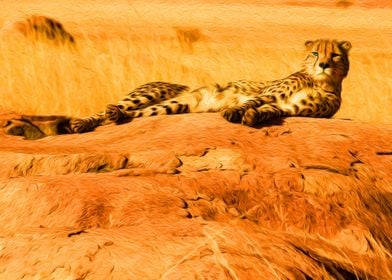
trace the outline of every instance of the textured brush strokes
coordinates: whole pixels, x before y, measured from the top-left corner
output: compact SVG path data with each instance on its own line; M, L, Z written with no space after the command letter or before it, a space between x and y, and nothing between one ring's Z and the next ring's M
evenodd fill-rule
M297 62L302 60L304 48L302 44L305 40L321 38L333 38L350 41L354 47L350 53L351 65L349 78L345 80L343 88L344 93L342 106L336 116L374 122L391 123L392 119L389 109L392 105L392 71L389 62L392 58L391 41L390 1L358 1L346 8L336 7L333 1L243 1L188 1L151 1L148 6L139 1L117 1L113 3L102 1L72 1L60 3L21 1L7 3L0 12L0 25L16 21L26 14L39 14L57 19L76 40L78 49L71 51L67 48L54 48L47 44L31 45L19 37L16 41L5 39L0 44L1 67L0 84L1 108L18 111L25 114L63 114L82 117L102 111L105 106L116 102L133 89L148 82L159 81L184 84L194 88L217 83L221 84L242 79L257 81L277 79L288 75L297 69Z
M307 279L392 279L391 217L392 129L385 125L368 125L346 120L297 118L287 118L284 123L269 123L267 127L257 129L225 121L219 114L207 113L139 118L128 124L101 127L90 133L48 137L35 141L27 141L14 136L0 135L0 279L38 278L133 279Z
M392 191L391 66L391 2L370 0L346 1L293 1L289 0L241 1L152 1L147 5L141 1L40 1L8 1L0 10L1 39L0 50L0 111L20 111L24 116L14 113L0 114L0 128L7 126L11 120L22 126L21 136L27 131L33 139L56 133L70 122L68 116L88 116L117 101L129 91L147 82L160 81L188 85L193 88L212 83L222 84L239 79L259 81L284 77L297 70L298 62L304 59L303 41L316 38L335 38L351 42L349 75L343 82L341 107L333 119L290 118L253 127L227 122L217 113L205 113L138 118L129 123L99 127L91 133L49 136L33 141L0 133L0 279L344 279L392 279L391 259ZM77 43L75 49L32 41L17 32L12 32L12 24L27 14L43 15L60 21ZM55 117L32 116L37 114L68 115Z

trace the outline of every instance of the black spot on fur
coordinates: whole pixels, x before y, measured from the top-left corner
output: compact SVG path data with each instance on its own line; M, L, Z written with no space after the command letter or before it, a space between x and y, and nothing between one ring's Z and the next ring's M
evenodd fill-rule
M164 106L166 111L166 114L169 114L167 115L172 114L172 109L168 106Z
M183 91L188 89L188 86L180 85L176 85L172 88L174 88L174 91L179 92Z
M179 103L175 100L173 100L169 103L174 103L172 104Z
M134 102L135 105L140 104L141 101L138 99L134 99L130 101L132 101L133 104Z
M155 116L159 114L155 111L153 112L151 112L150 116Z
M188 112L189 110L189 105L188 104L184 104L183 107L182 113L183 112Z
M148 99L149 100L153 100L154 97L150 95L144 94L146 95L142 95L142 97L144 97Z

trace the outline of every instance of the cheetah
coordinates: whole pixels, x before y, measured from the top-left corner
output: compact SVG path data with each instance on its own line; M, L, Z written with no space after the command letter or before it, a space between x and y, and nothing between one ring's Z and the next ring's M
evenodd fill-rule
M108 104L105 111L89 117L71 120L70 129L75 133L81 133L91 131L98 126L110 123L120 124L135 118L150 116L186 113L219 112L227 121L252 126L273 119L291 116L330 118L338 111L341 103L342 80L347 76L349 68L348 52L351 48L351 42L323 39L305 41L306 56L300 70L283 79L261 82L241 80L229 83L225 86L213 85L192 90L188 86L163 82L152 82L137 88L116 104Z

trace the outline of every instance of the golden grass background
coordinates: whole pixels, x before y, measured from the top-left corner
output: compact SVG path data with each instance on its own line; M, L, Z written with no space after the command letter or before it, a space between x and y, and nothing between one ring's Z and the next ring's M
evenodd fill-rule
M195 87L217 82L222 83L239 79L270 80L282 78L299 69L304 55L303 42L308 39L333 38L352 41L351 66L348 78L343 82L343 105L335 117L350 118L367 122L392 123L392 66L392 22L389 18L392 11L392 4L387 1L354 1L346 8L337 7L338 1L274 1L270 0L260 1L149 1L70 1L22 1L12 3L4 0L0 14L0 26L6 26L11 22L31 14L45 15L59 20L77 41L77 48L57 47L43 43L31 43L19 35L2 34L0 41L0 110L31 114L60 114L83 116L103 110L106 104L115 102L131 90L144 83L158 80L185 84ZM180 38L183 33L188 39Z

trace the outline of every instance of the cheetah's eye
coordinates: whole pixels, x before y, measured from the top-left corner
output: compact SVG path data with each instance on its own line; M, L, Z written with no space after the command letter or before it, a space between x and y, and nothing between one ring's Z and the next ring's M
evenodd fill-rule
M312 52L312 55L316 57L318 57L319 53L317 52Z

